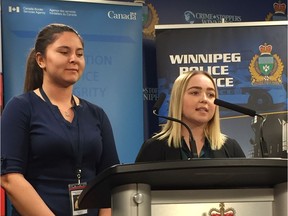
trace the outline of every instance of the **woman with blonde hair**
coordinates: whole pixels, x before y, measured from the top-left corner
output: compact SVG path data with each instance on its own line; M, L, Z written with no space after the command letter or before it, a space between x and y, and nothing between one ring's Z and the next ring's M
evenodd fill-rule
M220 125L219 108L214 104L214 100L218 97L217 87L211 75L204 71L192 71L184 73L177 78L173 85L169 105L168 117L180 120L190 128L196 148L194 153L201 158L218 158L241 157L245 157L244 153L237 141L229 137L221 132ZM136 158L136 162L153 161L178 160L185 160L193 157L193 152L190 145L190 137L189 130L182 124L175 121L167 120L160 131L151 138L144 142Z

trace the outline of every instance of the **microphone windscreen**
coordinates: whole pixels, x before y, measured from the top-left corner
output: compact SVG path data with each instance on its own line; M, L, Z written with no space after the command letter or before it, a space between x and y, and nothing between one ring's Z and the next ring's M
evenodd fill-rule
M239 106L235 104L229 103L227 102L216 98L214 101L214 105L215 104L222 107L238 112L240 112L240 113L254 117L256 115L256 111L254 110L249 109L244 107Z
M166 97L166 94L162 92L161 94L160 92L160 94L157 101L155 103L153 107L153 111L154 111L158 112L164 101Z

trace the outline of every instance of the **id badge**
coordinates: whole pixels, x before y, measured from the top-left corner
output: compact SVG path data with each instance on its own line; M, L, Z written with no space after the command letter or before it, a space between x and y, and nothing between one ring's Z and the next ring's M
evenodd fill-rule
M72 216L80 215L84 215L88 213L88 210L86 209L80 209L79 206L79 198L81 193L87 185L87 183L85 182L78 184L69 184L68 186L70 199L72 214Z

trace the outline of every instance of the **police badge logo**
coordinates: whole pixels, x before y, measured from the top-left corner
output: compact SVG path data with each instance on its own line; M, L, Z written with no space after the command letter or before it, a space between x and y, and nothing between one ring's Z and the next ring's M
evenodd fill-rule
M159 18L156 10L152 4L151 3L147 3L146 6L146 13L144 13L144 21L143 19L144 24L143 33L145 38L152 39L156 38L155 37L155 25L159 23Z
M210 216L236 216L236 212L233 208L229 208L225 209L225 206L223 202L222 201L219 205L220 209L213 208L211 209L210 210L208 214Z
M287 20L287 17L285 11L286 13L286 4L282 2L279 0L279 1L274 3L273 5L274 13L270 13L266 16L265 20L268 21L285 20Z
M249 70L251 74L251 84L254 85L273 84L278 85L282 84L282 75L284 67L284 66L280 58L277 54L271 54L272 52L272 45L265 43L264 44L259 46L260 55L255 54L251 61L249 66Z
M134 2L143 4L143 16L142 20L143 28L143 37L147 39L154 39L155 37L155 24L156 26L159 22L159 18L156 10L153 5L146 0L134 0Z

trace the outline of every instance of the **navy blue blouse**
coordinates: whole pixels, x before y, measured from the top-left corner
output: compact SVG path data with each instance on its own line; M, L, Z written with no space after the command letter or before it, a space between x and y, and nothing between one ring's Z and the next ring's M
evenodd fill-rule
M136 158L135 162L152 162L161 161L186 160L191 157L191 153L186 144L187 143L183 143L182 148L176 148L168 146L168 142L167 139L160 140L156 138L150 138L143 143L140 149ZM205 144L202 149L200 154L200 158L244 158L246 157L241 147L238 142L234 139L227 137L227 138L221 149L217 150L212 150L209 142L206 137Z
M57 106L50 106L32 91L16 97L9 101L3 111L1 122L2 141L1 162L1 175L9 173L22 173L37 191L44 201L57 216L71 214L68 189L68 184L77 183L76 173L77 161L82 171L82 176L81 181L90 182L95 176L108 167L119 163L118 155L116 150L114 138L111 125L109 120L103 109L85 100L80 99L80 105L74 107L74 111L75 115L72 123L65 120L62 116ZM97 214L90 210L92 216Z

